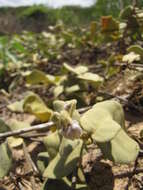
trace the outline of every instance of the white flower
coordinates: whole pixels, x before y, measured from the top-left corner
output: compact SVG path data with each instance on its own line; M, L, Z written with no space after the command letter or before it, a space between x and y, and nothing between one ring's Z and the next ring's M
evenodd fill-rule
M79 121L73 120L71 124L68 126L64 128L63 127L62 134L63 136L69 139L73 140L79 138L80 138L81 134L82 134L82 130L78 122Z

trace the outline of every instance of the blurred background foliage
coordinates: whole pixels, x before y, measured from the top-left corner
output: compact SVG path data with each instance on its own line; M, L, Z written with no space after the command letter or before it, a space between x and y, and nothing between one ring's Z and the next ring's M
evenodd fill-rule
M20 32L24 29L25 30L30 30L38 32L42 31L43 29L47 29L49 25L54 25L60 20L62 20L65 25L70 26L88 26L90 22L94 20L98 20L101 16L106 15L113 15L111 16L116 17L118 16L120 11L126 6L132 4L132 0L118 0L120 1L112 0L113 1L105 0L97 0L95 4L92 4L94 5L90 7L70 6L65 6L61 8L57 8L55 9L43 6L44 5L36 5L29 7L22 7L14 8L6 7L0 8L0 27L1 25L0 33L10 32ZM138 6L141 7L143 6L143 2L142 0L138 0Z

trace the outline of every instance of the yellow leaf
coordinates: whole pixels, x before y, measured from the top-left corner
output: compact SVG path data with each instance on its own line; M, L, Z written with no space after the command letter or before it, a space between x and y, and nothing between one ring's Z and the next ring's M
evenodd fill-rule
M24 111L28 112L29 113L33 114L39 119L43 122L49 121L52 115L52 110L48 108L39 96L33 93L31 94L25 98L23 107Z

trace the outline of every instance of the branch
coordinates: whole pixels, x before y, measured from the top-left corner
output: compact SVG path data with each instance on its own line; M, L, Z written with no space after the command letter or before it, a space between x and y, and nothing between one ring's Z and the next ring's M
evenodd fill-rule
M0 139L6 138L11 136L15 136L29 132L34 131L39 131L43 129L49 129L55 124L52 122L53 121L49 122L33 126L32 126L29 128L25 128L17 130L5 132L6 133L0 133Z
M35 131L39 131L44 129L49 130L54 124L55 123L51 121L46 123L45 123L32 126L29 128L25 128L17 130L5 132L6 133L0 133L0 139L4 139L11 136L16 136L24 134L30 132ZM111 98L116 98L128 105L132 106L133 107L137 110L141 112L142 114L143 112L142 110L141 110L135 105L131 102L128 102L128 100L119 96L115 96L109 93L100 91L99 90L98 94L107 95ZM81 113L81 114L90 109L93 106L90 106L86 107L78 109L79 113Z
M44 129L48 129L47 130L51 128L54 124L55 123L51 121L46 123L35 125L36 126L32 126L29 128L25 128L17 130L5 132L6 133L0 133L0 139L3 139L11 136L15 136L30 132L35 131L39 131ZM78 109L79 113L82 113L86 111L91 108L90 105L89 107L85 107L85 108Z

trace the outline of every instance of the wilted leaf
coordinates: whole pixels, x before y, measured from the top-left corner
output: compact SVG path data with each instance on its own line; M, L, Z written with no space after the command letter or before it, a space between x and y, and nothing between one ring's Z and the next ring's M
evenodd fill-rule
M12 156L9 148L6 142L1 144L0 145L0 178L2 178L7 175L12 165Z
M100 19L103 19L101 20L102 26L102 32L112 32L120 30L119 29L119 23L111 16L104 16Z
M124 55L122 61L124 62L131 63L135 61L140 61L140 55L133 52L129 52L131 53Z
M25 99L24 102L23 107L24 111L28 112L29 113L33 114L39 119L44 122L49 120L51 118L52 114L52 110L48 108L39 96L33 93L33 94L28 95Z

